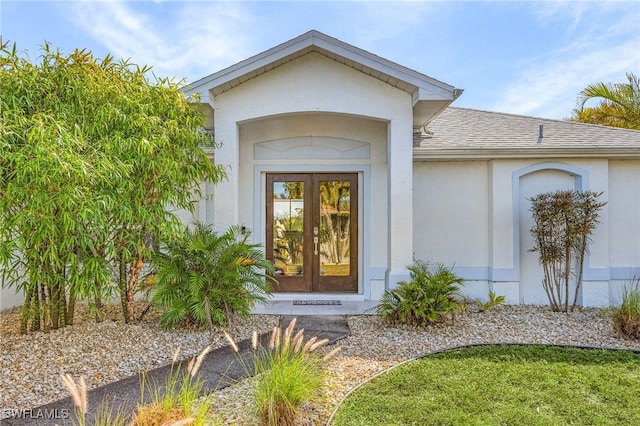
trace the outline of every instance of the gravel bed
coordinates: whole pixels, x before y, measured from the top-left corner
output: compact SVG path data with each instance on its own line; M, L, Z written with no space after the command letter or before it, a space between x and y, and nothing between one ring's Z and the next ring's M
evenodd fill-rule
M438 350L471 344L490 343L536 343L602 347L640 350L640 342L616 337L608 310L586 309L568 314L551 312L548 308L529 306L499 306L490 311L480 312L472 309L456 317L454 321L422 329L388 325L375 316L354 316L347 318L352 335L338 343L343 348L338 356L326 364L327 383L323 392L314 403L303 405L300 425L323 425L337 404L348 391L372 376L400 362ZM169 363L178 346L184 358L195 355L208 344L225 345L221 330L211 335L207 332L190 329L166 332L157 325L157 313L153 312L139 325L125 325L117 319L116 309L108 313L109 319L99 324L90 320L59 330L22 336L14 333L18 315L14 312L3 312L0 316L2 344L0 355L0 406L8 408L34 407L67 396L58 376L63 372L85 377L89 389L127 376L142 370ZM244 381L206 397L216 424L258 425L250 410L250 384ZM277 324L278 316L256 315L248 319L236 322L229 332L238 340L249 337L254 329L264 333Z
M32 408L68 396L60 377L61 373L68 373L75 377L84 376L88 390L138 373L170 363L174 355L179 349L179 359L186 359L198 354L210 343L214 349L228 344L220 328L215 333L187 327L170 331L163 330L158 323L159 313L151 310L138 325L124 324L119 306L108 306L105 310L105 320L99 323L89 318L88 307L81 305L76 308L75 325L47 332L38 332L25 335L18 335L20 319L19 310L3 311L0 315L0 375L0 408ZM236 341L250 338L254 329L263 334L278 324L278 317L255 314L247 319L238 319L227 331ZM136 312L142 312L145 305L138 302Z

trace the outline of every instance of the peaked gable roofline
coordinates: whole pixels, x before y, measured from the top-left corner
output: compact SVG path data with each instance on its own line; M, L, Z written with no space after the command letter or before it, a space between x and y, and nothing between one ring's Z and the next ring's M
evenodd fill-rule
M204 97L209 90L214 96L233 88L252 78L256 77L307 53L316 52L363 73L371 76L411 94L415 111L420 117L415 117L419 122L424 118L420 125L432 119L419 112L428 109L431 115L436 111L432 108L417 107L425 101L439 101L436 110L440 111L456 99L463 91L450 85L341 41L315 30L311 30L297 37L192 83L185 88L185 94L190 95L197 93Z

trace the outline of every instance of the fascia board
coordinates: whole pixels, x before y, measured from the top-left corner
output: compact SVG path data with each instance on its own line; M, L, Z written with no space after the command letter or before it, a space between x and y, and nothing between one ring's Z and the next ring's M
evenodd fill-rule
M371 53L333 38L321 33L315 32L313 36L317 41L313 44L318 47L337 55L351 60L367 67L418 87L417 98L414 94L414 103L420 100L453 100L453 95L454 87L445 83Z
M312 45L310 38L302 40L294 39L289 41L242 61L222 70L194 82L188 85L185 94L195 93L213 88L240 77L253 71L296 53Z
M310 31L298 37L281 44L215 73L189 84L184 90L186 95L203 92L232 81L261 68L288 57L298 54L306 49L314 47L321 49L402 81L417 87L418 91L413 94L414 104L421 100L453 100L454 87L420 73L316 31Z
M603 148L591 149L577 148L517 149L427 149L418 147L413 149L413 161L453 161L476 160L505 159L546 158L600 158L623 159L640 159L640 149L635 148Z

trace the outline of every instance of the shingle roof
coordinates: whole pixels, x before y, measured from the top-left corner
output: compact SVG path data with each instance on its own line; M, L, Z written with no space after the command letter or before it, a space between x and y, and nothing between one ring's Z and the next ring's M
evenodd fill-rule
M640 156L640 131L573 122L454 107L448 107L427 126L427 132L414 135L414 151L425 154L429 152L470 150L477 152L484 151L488 154L492 151L513 151L533 153L539 151L550 152L560 150L570 151L574 153L585 152L626 152Z

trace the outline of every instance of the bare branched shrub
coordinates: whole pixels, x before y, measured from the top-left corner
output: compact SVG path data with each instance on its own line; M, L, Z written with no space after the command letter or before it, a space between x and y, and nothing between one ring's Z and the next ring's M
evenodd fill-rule
M536 241L532 251L537 252L544 271L543 287L548 297L552 310L567 312L575 308L583 276L583 266L594 229L599 222L598 213L606 203L597 201L602 194L590 191L574 191L570 190L539 194L530 199L531 203L530 210L536 223L530 231ZM570 306L571 290L573 286L573 300Z

